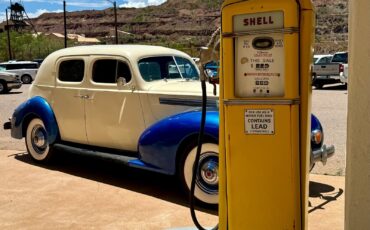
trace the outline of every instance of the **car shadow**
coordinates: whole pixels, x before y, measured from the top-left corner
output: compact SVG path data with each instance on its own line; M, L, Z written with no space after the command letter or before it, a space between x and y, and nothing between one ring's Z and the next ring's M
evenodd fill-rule
M343 195L344 190L340 188L339 187L337 191L333 186L316 182L310 181L309 186L309 198L321 198L319 199L324 201L323 202L317 205L313 206L309 200L309 208L308 213L314 212L316 210L325 208L324 207L324 206L331 202L337 201L338 198Z
M170 176L138 169L128 167L119 163L106 161L92 157L83 156L66 152L58 152L53 159L53 161L46 164L41 164L34 161L31 158L27 153L24 152L13 155L15 159L25 163L51 170L58 171L79 177L111 185L150 196L173 203L187 207L189 207L187 195L182 190L175 176ZM196 209L210 214L217 215L218 213L218 206L216 205L196 204Z
M333 84L331 85L326 85L322 88L321 89L317 89L313 87L314 90L324 90L339 91L345 91L347 90L347 86L343 84Z
M9 95L20 94L24 93L21 91L13 91L15 92L12 91L10 92L8 92L4 94L0 94L1 95Z

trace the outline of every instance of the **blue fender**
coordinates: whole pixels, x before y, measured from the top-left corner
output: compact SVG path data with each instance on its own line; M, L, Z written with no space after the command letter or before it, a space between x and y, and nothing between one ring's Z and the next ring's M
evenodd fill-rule
M173 175L176 173L176 162L178 150L183 141L192 136L197 137L200 128L201 110L193 110L171 116L163 119L154 124L146 130L144 131L139 140L138 149L141 161L161 169L162 173ZM207 111L205 130L204 134L218 142L219 130L219 115L218 111L214 110L212 111Z
M25 137L25 130L24 126L24 122L29 122L29 118L39 117L44 123L45 127L48 134L48 140L49 144L53 144L59 136L59 130L57 122L53 111L51 107L45 99L39 96L37 96L30 99L23 103L15 109L12 118L12 122L11 137L19 139Z

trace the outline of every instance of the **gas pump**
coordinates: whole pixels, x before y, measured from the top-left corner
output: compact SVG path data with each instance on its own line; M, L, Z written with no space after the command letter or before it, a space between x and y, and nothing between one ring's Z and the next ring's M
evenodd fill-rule
M219 187L220 197L220 229L307 229L308 183L310 104L311 88L310 67L312 52L314 14L310 0L225 0L222 9L221 67L220 86L220 183Z

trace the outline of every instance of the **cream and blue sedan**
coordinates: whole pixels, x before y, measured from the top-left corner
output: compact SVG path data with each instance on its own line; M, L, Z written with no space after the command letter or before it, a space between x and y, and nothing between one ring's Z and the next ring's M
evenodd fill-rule
M55 153L71 152L90 155L122 162L129 166L170 175L177 175L183 186L185 191L189 191L200 123L201 89L198 69L190 56L182 52L164 47L136 45L114 45L112 46L93 46L69 48L57 51L51 54L44 60L30 89L29 98L15 110L10 122L4 124L4 128L11 129L12 137L20 139L24 137L28 153L35 161L46 162L51 159ZM212 94L213 88L209 87L208 106L204 142L199 164L199 174L197 175L195 197L202 202L212 204L218 203L218 149L219 115L217 105L218 97ZM335 152L333 147L326 148L323 144L322 128L318 120L312 116L312 143L311 166L317 161L324 161Z

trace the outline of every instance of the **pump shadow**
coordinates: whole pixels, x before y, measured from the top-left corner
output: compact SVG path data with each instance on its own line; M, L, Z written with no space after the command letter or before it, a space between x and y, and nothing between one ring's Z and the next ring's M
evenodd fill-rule
M45 164L35 163L26 152L19 153L9 156L24 163L43 168L56 171L91 180L143 194L159 199L187 207L189 206L187 195L183 193L177 180L177 177L164 175L143 170L131 168L121 164L102 160L91 157L82 156L65 152L58 152L52 162ZM210 214L217 215L218 211L216 205L197 204L196 209Z
M324 209L324 206L331 202L337 201L338 198L343 195L343 191L344 192L342 188L337 189L330 185L320 183L316 182L310 181L309 186L309 198L318 198L323 201L323 202L317 205L313 206L311 202L309 200L309 208L308 213L314 212L315 210Z

